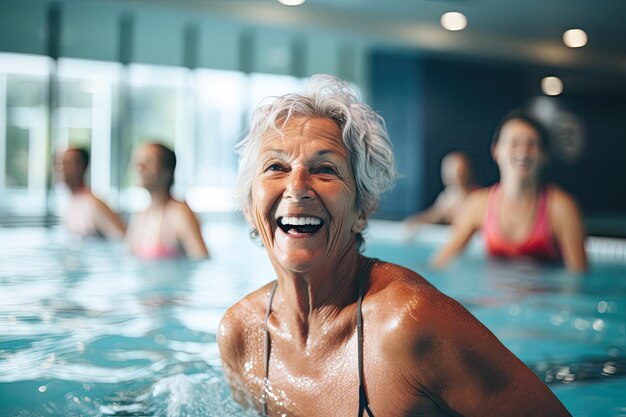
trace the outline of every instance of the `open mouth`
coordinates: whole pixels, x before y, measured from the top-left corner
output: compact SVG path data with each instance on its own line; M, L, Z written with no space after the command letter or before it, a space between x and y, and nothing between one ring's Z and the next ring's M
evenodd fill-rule
M313 234L320 230L325 223L322 219L315 217L280 217L276 219L278 225L282 231L288 234Z
M513 159L513 163L515 166L519 166L524 167L526 168L530 166L532 161L528 158L515 158Z

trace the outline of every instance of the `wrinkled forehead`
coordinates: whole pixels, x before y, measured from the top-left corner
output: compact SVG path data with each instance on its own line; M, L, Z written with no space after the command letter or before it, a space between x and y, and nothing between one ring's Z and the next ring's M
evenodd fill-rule
M321 117L314 117L296 116L290 118L286 123L279 121L277 122L278 130L272 129L264 133L262 137L261 152L271 149L281 148L304 145L308 147L326 147L335 152L347 157L347 151L343 142L341 130L336 123L332 119Z

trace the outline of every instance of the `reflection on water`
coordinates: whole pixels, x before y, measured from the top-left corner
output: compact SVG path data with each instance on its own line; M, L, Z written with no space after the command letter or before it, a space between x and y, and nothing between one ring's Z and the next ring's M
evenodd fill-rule
M561 268L547 268L528 262L506 262L489 260L471 251L445 270L430 270L427 263L435 247L416 243L408 245L394 244L387 241L370 243L368 252L380 258L401 264L419 272L443 292L458 300L493 331L502 342L542 378L557 395L573 415L620 416L626 415L626 400L623 395L626 390L626 263L622 260L609 261L591 258L591 271L583 275L572 274Z
M622 352L615 350L615 359L597 358L585 358L582 362L555 363L540 362L531 367L549 384L554 383L570 383L576 381L586 381L601 380L607 377L622 377L626 376L626 358L618 356Z
M262 256L262 250L250 243L232 254L217 247L213 250L216 259L205 262L179 261L141 262L129 256L124 245L95 240L82 242L68 240L56 232L24 229L20 230L0 230L0 415L38 416L99 415L236 416L245 415L231 399L221 373L215 336L218 321L227 306L272 277L269 264ZM254 260L232 270L237 254ZM242 240L247 243L246 233L242 230Z
M228 306L275 276L263 250L248 239L246 228L239 224L214 225L206 232L213 259L204 262L178 261L144 262L130 257L123 245L96 241L77 242L65 239L55 231L32 229L0 229L0 416L108 416L238 416L247 415L231 400L221 371L215 336L219 318ZM626 402L618 393L626 390L625 332L626 302L626 266L619 263L595 263L587 276L575 276L561 270L540 269L531 264L511 265L485 262L482 258L467 256L446 271L430 271L426 264L433 247L378 242L370 237L367 254L407 266L423 274L441 290L462 302L510 348L545 380L574 415L623 415Z

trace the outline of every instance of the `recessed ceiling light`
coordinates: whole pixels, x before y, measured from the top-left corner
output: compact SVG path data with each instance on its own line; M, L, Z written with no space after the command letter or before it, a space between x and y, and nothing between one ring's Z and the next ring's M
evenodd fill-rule
M563 83L560 78L553 76L549 76L543 78L541 82L541 88L544 94L551 96L555 96L560 95L563 91Z
M444 29L451 31L459 31L465 29L467 26L467 18L462 13L458 12L446 12L441 17L441 24Z
M301 5L307 0L277 0L282 4L288 6L296 6Z
M586 45L588 40L586 32L580 29L571 29L564 32L563 37L563 41L565 45L571 48L577 48L582 47Z

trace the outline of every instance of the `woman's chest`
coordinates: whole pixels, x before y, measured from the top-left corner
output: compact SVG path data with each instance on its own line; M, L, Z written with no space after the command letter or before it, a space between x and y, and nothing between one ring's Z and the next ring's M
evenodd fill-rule
M356 352L348 357L342 357L319 359L303 356L300 362L286 362L276 357L270 365L267 381L262 374L255 376L252 389L255 393L257 404L267 403L268 416L345 416L358 415L361 407L367 404L375 417L434 416L446 415L432 400L408 384L400 371L374 360L364 362L363 378L360 379ZM365 393L364 397L360 398L359 394L361 382Z

